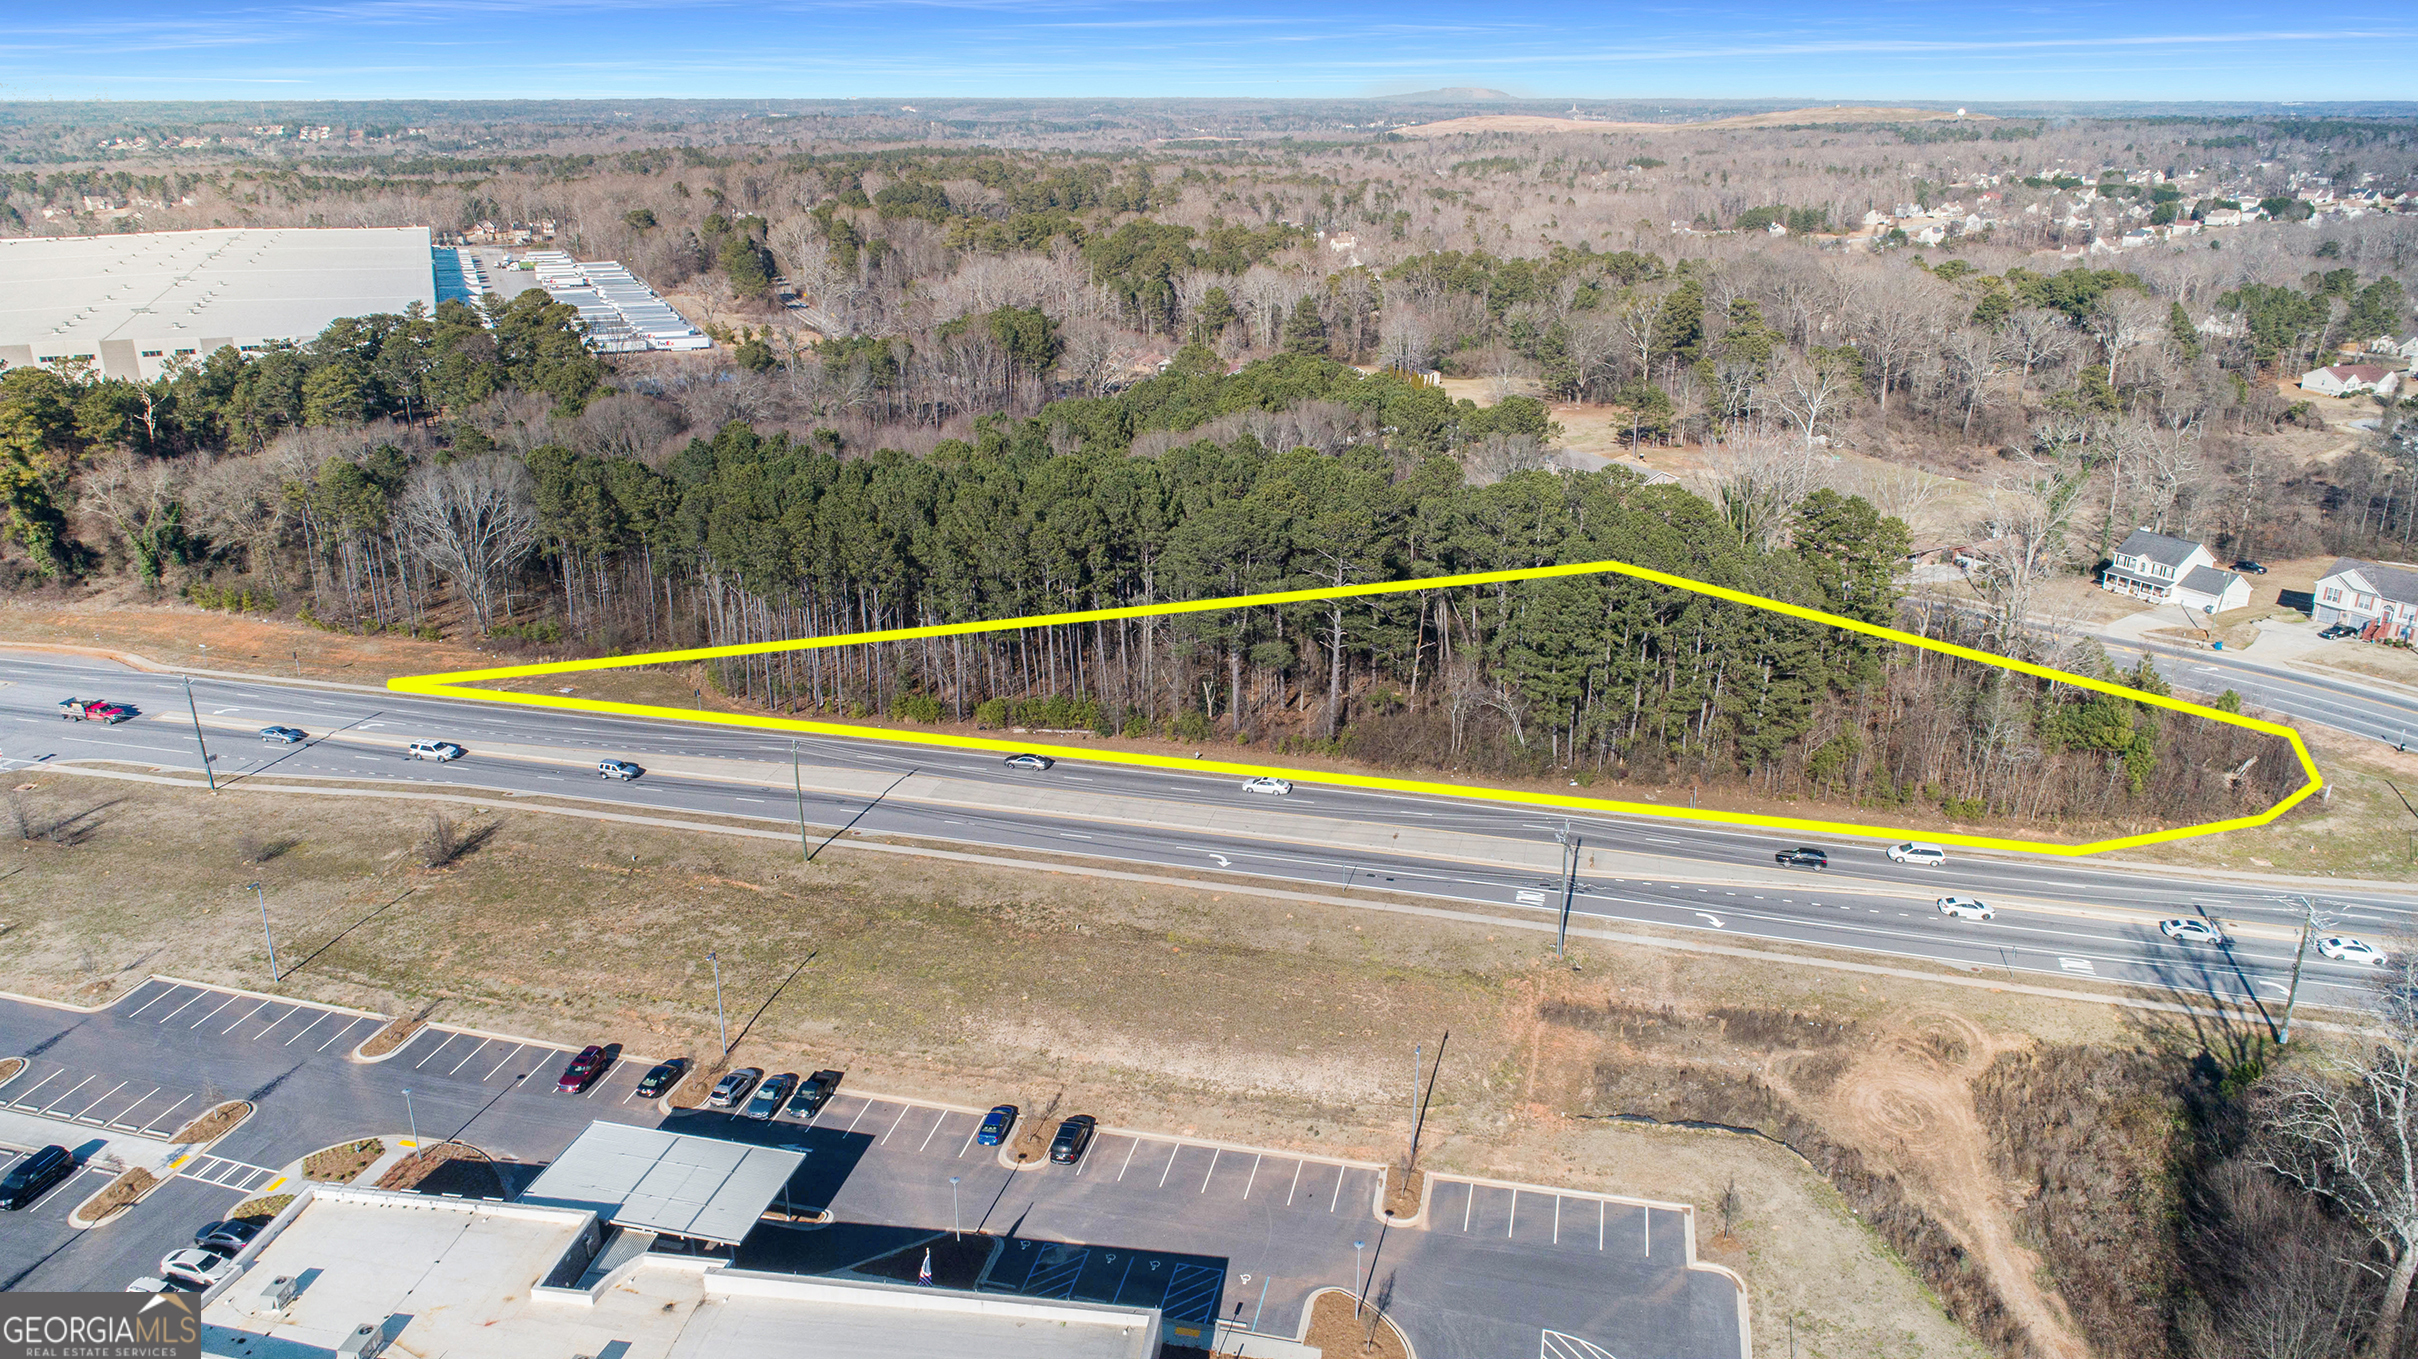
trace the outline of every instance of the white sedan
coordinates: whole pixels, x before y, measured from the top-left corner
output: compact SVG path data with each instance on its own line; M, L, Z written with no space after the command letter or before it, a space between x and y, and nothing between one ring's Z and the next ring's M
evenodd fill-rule
M188 1284L196 1288L205 1289L237 1272L232 1259L215 1252L194 1248L188 1248L172 1252L161 1260L159 1274L168 1281Z
M2159 922L2158 929L2169 939L2179 942L2223 945L2228 942L2224 935L2214 926L2203 920L2192 918L2174 918Z
M1242 786L1244 791L1275 795L1288 795L1294 786L1288 781L1280 778L1262 776L1249 779Z
M2319 951L2323 957L2336 961L2382 965L2388 960L2384 951L2359 939L2345 936L2327 936L2318 941Z
M1947 896L1937 900L1935 907L1941 914L1967 920L1987 921L1994 918L1994 909L1977 899L1958 896Z

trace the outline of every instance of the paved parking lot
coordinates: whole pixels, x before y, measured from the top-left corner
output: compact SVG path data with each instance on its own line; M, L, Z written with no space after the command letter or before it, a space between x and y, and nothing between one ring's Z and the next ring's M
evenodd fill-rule
M800 1148L809 1154L792 1196L849 1222L920 1231L981 1228L1006 1239L983 1286L993 1290L1158 1306L1181 1325L1223 1323L1292 1334L1312 1293L1330 1287L1384 1294L1422 1352L1475 1356L1639 1354L1736 1359L1744 1325L1738 1286L1725 1272L1689 1267L1690 1218L1671 1207L1446 1176L1435 1178L1425 1219L1400 1230L1377 1218L1378 1166L1104 1127L1078 1165L1011 1168L973 1140L983 1109L896 1098L844 1087L808 1125L686 1110L669 1121L683 1131ZM323 1145L412 1125L426 1138L455 1136L521 1161L547 1161L597 1117L654 1126L656 1111L633 1094L651 1059L630 1052L581 1096L554 1091L568 1048L435 1024L374 1065L349 1060L382 1018L187 983L154 980L94 1015L0 1000L0 1055L27 1054L29 1067L0 1090L0 1106L129 1134L163 1135L218 1099L252 1098L262 1110L122 1221L95 1232L66 1232L63 1214L99 1183L86 1174L27 1217L0 1220L0 1283L46 1288L119 1288L243 1196L275 1187L275 1168Z

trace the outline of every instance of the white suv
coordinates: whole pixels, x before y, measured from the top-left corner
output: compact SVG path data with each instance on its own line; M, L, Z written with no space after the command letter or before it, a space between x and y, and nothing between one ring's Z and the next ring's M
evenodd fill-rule
M1888 858L1896 863L1926 866L1942 866L1946 860L1945 851L1938 846L1915 841L1890 847L1886 852Z
M407 753L408 758L444 762L461 758L467 752L457 744L445 741L421 740L410 743Z

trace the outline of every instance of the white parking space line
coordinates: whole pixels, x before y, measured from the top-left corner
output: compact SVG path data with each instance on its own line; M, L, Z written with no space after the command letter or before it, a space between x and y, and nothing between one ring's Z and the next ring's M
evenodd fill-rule
M305 1007L296 1005L273 1020L271 1024L252 1037L251 1041L258 1041L279 1026L287 1019L302 1012Z
M1296 1172L1286 1202L1288 1207L1293 1203L1295 1194L1298 1190L1300 1175L1305 1163L1297 1161L1296 1166Z
M1475 1184L1465 1185L1466 1192L1464 1216L1462 1230L1465 1234L1469 1230L1471 1215L1474 1206Z
M1253 1165L1242 1198L1247 1201L1252 1187L1255 1185L1256 1175L1263 1154L1255 1154Z
M42 1085L64 1073L65 1068L62 1068L47 1075L33 1085L20 1092L20 1096L16 1102L19 1107L32 1107L23 1097L29 1096Z
M970 1129L956 1159L962 1159L973 1144L975 1138L979 1131L979 1121L977 1120L975 1126Z
M142 1125L124 1121L131 1119L134 1111L163 1088L155 1086L152 1090L126 1106L118 1112L117 1118L109 1125L131 1131L139 1131Z
M1599 1216L1599 1236L1598 1247L1600 1252L1604 1249L1605 1223L1608 1214L1606 1202L1598 1198Z
M1516 1220L1518 1190L1514 1187L1511 1192L1511 1205L1509 1214L1507 1215L1506 1234L1507 1239L1512 1236Z
M97 1079L97 1074L85 1078L69 1089L41 1111L46 1114L57 1108L59 1104L64 1103L66 1099L70 1098L85 1085Z
M72 1117L77 1120L81 1120L86 1113L124 1088L130 1082L122 1081L81 1108Z
M932 1126L928 1131L923 1142L919 1144L918 1152L925 1150L946 1120L948 1111L938 1111L939 1115Z
M1213 1152L1211 1161L1199 1192L1205 1194L1215 1169L1221 1149L1213 1147Z
M128 1014L128 1018L134 1017L175 993L179 988L172 985L163 989L160 994L145 1002L142 1006Z
M344 1036L364 1021L362 1019L356 1018L321 1043L315 1051L322 1051L338 1039Z
M1164 1187L1168 1177L1171 1173L1174 1162L1181 1149L1181 1143L1171 1144L1170 1156L1167 1165L1163 1170L1161 1179L1158 1187Z
M482 1082L491 1079L516 1057L520 1052L524 1051L527 1045L523 1044L515 1047L485 1075L481 1078Z
M196 989L195 994L176 1009L163 1016L157 1022L163 1024L177 1015L190 1006L210 993L204 990Z
M1650 1231L1651 1209L1641 1209L1641 1238L1643 1242L1643 1254L1646 1259L1651 1257L1651 1235Z
M314 1017L310 1023L290 1036L281 1045L290 1045L313 1028L320 1022L329 1016L332 1012L322 1010L315 1013Z
M455 1066L447 1071L448 1075L456 1073L482 1050L491 1040L481 1039Z
M167 1126L165 1121L171 1113L194 1098L189 1094L182 1097L153 1118L152 1122L146 1125L143 1131L164 1130Z
M885 1145L890 1135L894 1133L911 1106L902 1104L898 1115L895 1119L890 1129L886 1131L876 1145Z
M223 1036L231 1033L268 1006L271 1002L264 1000L252 1011L247 1012L241 1017L229 1025L226 1029L221 1031Z
M427 1062L443 1051L460 1035L452 1034L446 1034L439 1046L423 1056L418 1063L415 1063L415 1069L425 1066Z
M197 1029L221 1011L236 1002L241 997L231 994L220 1005L199 1018L189 1027Z
M1562 1198L1556 1194L1555 1200L1552 1235L1552 1243L1558 1245Z
M869 1100L862 1104L855 1117L850 1122L844 1133L852 1133L857 1123L873 1106L874 1102Z

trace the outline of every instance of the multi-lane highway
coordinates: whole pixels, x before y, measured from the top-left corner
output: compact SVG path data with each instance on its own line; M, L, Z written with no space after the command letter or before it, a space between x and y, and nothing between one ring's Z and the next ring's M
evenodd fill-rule
M2247 706L2280 716L2296 724L2316 725L2401 746L2418 743L2418 700L2383 684L2331 677L2307 671L2288 672L2214 652L2193 652L2153 645L2146 649L2155 667L2171 684L2194 693L2217 694L2230 689L2241 695ZM2109 639L2102 642L2112 659L2129 667L2145 653L2142 643Z
M1320 786L1306 779L1289 798L1249 794L1228 778L1064 760L1044 774L1007 769L992 754L807 737L804 818L815 827L1203 873L1242 875L1331 894L1366 891L1548 913L1559 909L1556 835L1577 835L1589 853L1573 909L1581 917L1914 959L2017 977L2129 983L2273 1004L2285 991L2299 910L2277 885L2186 877L2166 868L1959 851L1944 868L1902 868L1883 855L1884 841L1828 840L1828 872L1782 873L1771 854L1797 840L1781 833L1555 811ZM191 695L220 780L259 777L292 787L328 780L585 799L620 810L795 820L785 733L504 707L262 678L195 678ZM200 763L182 681L83 658L0 653L0 767L102 761L192 772ZM2341 930L2383 941L2410 931L2418 895L2391 885L2365 884L2325 894ZM2368 971L2309 955L2304 1002L2357 1004ZM2198 915L2238 924L2227 948L2176 944L2158 934L2156 919ZM60 721L58 702L71 694L129 703L142 715L118 726ZM1944 894L1979 896L1999 910L1991 922L1948 920L1931 907ZM459 742L469 756L444 764L405 759L404 743L426 737ZM629 784L598 779L592 765L607 756L659 767ZM273 723L308 731L303 745L267 745L254 732ZM944 781L951 795L917 794L920 787Z

